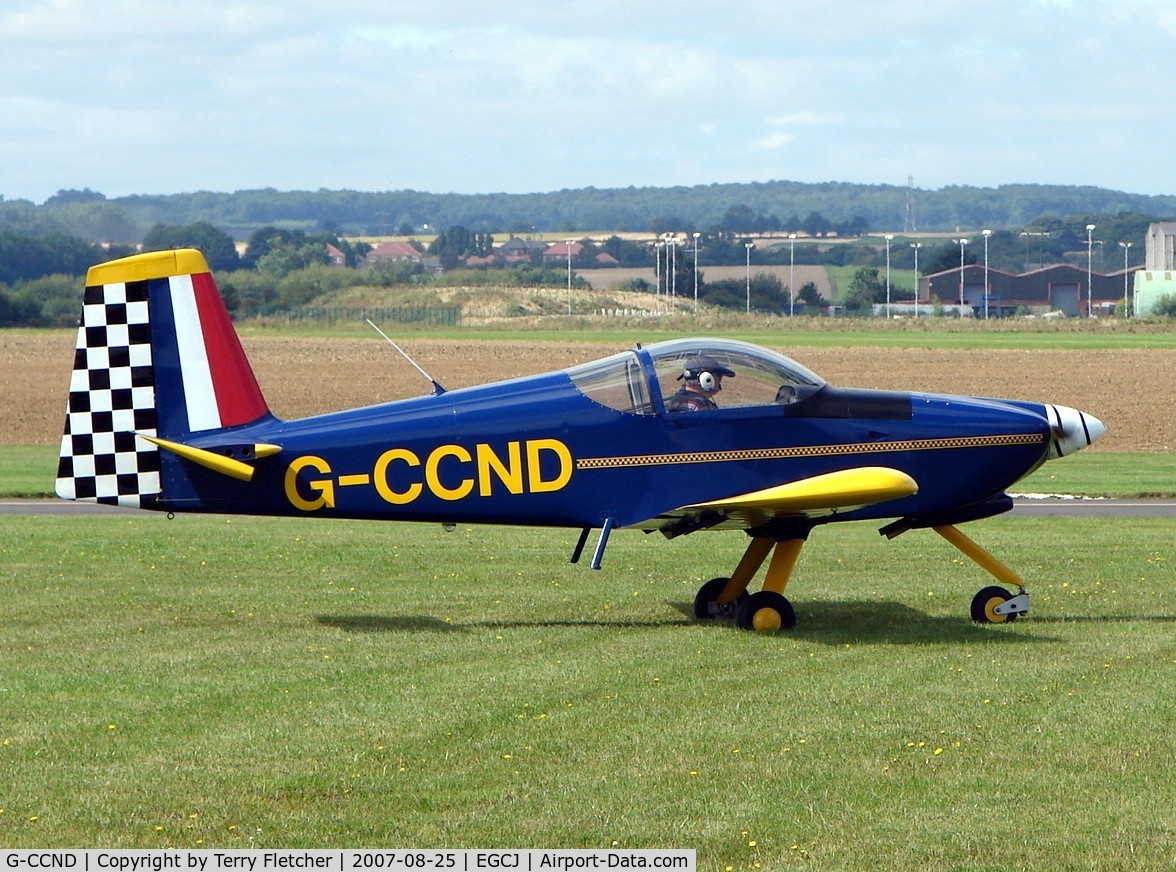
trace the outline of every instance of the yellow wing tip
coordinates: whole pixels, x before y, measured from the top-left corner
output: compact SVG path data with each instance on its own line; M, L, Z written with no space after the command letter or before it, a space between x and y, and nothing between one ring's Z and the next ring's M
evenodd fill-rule
M203 254L194 248L142 253L96 265L87 270L86 286L96 286L136 281L143 281L179 275L206 273L210 271Z

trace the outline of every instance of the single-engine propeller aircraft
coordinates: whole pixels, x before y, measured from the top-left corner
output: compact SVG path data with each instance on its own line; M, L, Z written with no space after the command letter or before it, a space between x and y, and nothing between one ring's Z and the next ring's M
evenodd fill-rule
M803 544L815 528L832 522L887 519L880 532L892 538L914 528L932 528L1003 583L984 587L972 600L971 617L978 622L1005 623L1030 610L1022 579L956 527L1012 508L1006 489L1046 461L1085 448L1106 432L1100 420L1069 407L1029 402L835 387L783 355L751 344L721 339L669 340L549 373L447 392L434 381L431 395L285 422L271 415L203 257L193 249L137 255L95 266L88 273L56 486L59 497L171 511L549 526L579 529L571 561L578 562L592 529L601 530L590 565L599 569L610 533L618 527L660 532L671 539L705 530L742 529L750 540L734 571L701 585L693 608L698 619L733 619L740 628L769 631L794 627L795 611L783 594ZM749 594L747 587L771 554L762 590Z

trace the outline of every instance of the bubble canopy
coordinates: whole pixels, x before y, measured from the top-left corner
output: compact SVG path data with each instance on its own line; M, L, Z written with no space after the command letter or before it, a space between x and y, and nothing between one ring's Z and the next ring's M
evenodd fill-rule
M657 411L651 397L657 396L664 402L681 387L680 376L700 360L711 362L732 375L723 374L717 402L724 409L795 403L813 394L826 384L822 378L783 354L747 342L721 339L681 339L661 342L570 368L566 372L575 385L589 398L612 409L633 414L653 414ZM654 372L651 378L642 360L644 355Z

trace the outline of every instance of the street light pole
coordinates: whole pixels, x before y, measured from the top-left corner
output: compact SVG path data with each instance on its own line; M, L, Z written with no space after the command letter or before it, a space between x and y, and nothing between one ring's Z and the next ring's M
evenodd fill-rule
M571 250L572 240L566 240L567 252L567 292L568 296L567 303L567 312L569 316L572 314L572 268L571 264L572 252Z
M789 313L790 317L794 317L795 301L795 290L794 267L795 262L794 251L796 237L795 233L789 233L790 249L790 280L789 284L790 294L790 304Z
M698 267L699 247L700 232L695 231L693 234L694 244L694 313L697 317L698 311L699 270Z
M992 234L992 230L988 229L983 229L984 245L984 319L988 321L989 315L989 250L988 246L989 242L989 238Z
M1124 250L1124 318L1132 317L1129 309L1128 296L1128 260L1129 250L1133 243L1120 241L1119 244Z
M751 242L745 242L746 258L746 312L750 315L750 252L755 244Z
M661 241L655 238L654 244L655 256L655 312L660 314L660 298L661 276L660 263L661 265Z
M886 234L884 238L886 242L886 314L887 321L891 318L891 274L890 251L890 244L893 238L893 234Z
M918 263L919 255L919 250L922 246L922 243L911 243L910 246L914 252L914 270L915 274L914 283L914 316L917 322L918 314L919 292L918 282L919 284L919 267Z
M1093 318L1092 297L1092 250L1093 244L1092 233L1096 226L1095 224L1087 224L1086 227L1088 235L1088 281L1087 285L1088 307L1088 318Z
M965 305L964 292L964 287L965 247L968 243L968 239L961 237L958 241L960 248L960 270L959 293L959 317L963 317Z
M670 271L667 283L667 291L670 292L671 308L671 312L676 311L676 264L677 234L667 234L667 239L668 253L671 259Z

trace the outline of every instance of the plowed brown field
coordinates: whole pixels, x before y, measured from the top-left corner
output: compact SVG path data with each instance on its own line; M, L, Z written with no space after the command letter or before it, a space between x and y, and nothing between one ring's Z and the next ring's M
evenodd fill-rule
M1176 448L1176 350L1063 351L803 348L785 352L835 384L870 388L915 390L1043 401L1072 406L1100 417L1110 432L1095 448L1107 451L1164 451ZM380 339L315 339L263 337L242 340L273 413L288 419L427 393L427 383ZM19 334L0 332L0 444L53 444L61 436L74 337L65 333ZM623 350L600 343L577 341L417 340L400 343L426 371L449 389L556 369Z

